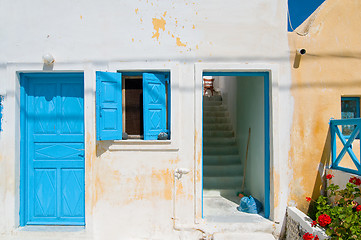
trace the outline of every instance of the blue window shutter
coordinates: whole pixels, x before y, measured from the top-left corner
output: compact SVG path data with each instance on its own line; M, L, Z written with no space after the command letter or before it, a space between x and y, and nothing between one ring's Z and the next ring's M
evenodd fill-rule
M121 73L107 72L101 72L97 71L96 74L96 118L97 140L122 140L122 86L121 88L122 80Z
M143 108L144 130L144 140L155 140L158 138L158 134L162 132L167 132L166 122L166 90L165 85L167 73L143 73Z

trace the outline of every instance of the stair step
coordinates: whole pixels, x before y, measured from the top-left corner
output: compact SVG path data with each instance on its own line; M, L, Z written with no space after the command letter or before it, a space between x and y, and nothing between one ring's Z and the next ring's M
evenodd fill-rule
M203 96L203 100L204 102L207 101L222 101L222 97L219 95L215 95L211 96Z
M203 106L218 106L222 105L222 101L203 101Z
M241 186L238 187L240 188L225 189L221 189L215 190L217 189L207 189L203 190L203 197L213 197L222 196L226 196L229 198L237 199L237 195L242 192L241 190Z
M207 155L203 156L203 162L204 166L213 165L225 165L240 164L241 162L240 156L238 155Z
M215 138L222 137L234 137L234 132L232 131L224 131L210 130L206 130L204 131L203 132L203 137L217 137Z
M238 154L238 146L234 145L235 146L204 146L203 149L203 155L233 155Z
M203 110L204 112L219 111L226 111L226 109L223 105L217 106L209 106L205 105L204 107L203 105Z
M226 145L235 145L236 143L236 139L233 137L204 137L203 140L203 144L204 146L219 145L219 146Z
M232 128L231 124L227 123L206 123L203 125L203 129L206 130L224 130L228 131L233 130L233 126Z
M240 240L238 239L247 240L275 240L275 237L270 233L249 233L231 232L223 232L219 233L215 233L213 236L213 240Z
M203 176L208 177L212 177L212 176L216 177L229 176L237 176L242 175L243 172L241 164L235 164L233 165L207 165L203 166Z
M225 189L240 188L242 183L242 177L240 174L240 176L214 177L208 177L204 176L203 179L203 188L206 189Z
M204 111L203 114L203 118L214 117L229 117L229 115L228 111Z
M222 123L230 123L230 119L227 117L206 117L208 118L203 118L203 124L208 124L215 123L213 124L219 123L217 124Z

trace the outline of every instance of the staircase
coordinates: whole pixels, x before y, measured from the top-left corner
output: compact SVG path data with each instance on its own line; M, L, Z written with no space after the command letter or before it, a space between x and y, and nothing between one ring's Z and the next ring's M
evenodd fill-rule
M241 190L243 170L234 131L230 121L229 114L226 108L222 103L222 96L204 96L203 99L203 187L205 196L214 194L232 196L236 197Z
M212 235L212 239L217 240L234 240L238 239L263 240L275 240L273 233L275 230L275 224L269 220L262 217L261 215L244 213L237 210L237 206L239 206L240 199L237 195L241 190L243 178L243 169L234 131L230 121L229 113L223 104L221 96L204 96L203 99L203 194L203 216L206 221L204 230Z

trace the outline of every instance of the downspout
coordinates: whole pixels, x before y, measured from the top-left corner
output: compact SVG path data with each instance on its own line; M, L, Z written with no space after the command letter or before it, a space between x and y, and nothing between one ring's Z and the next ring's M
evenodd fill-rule
M201 232L202 234L202 239L204 240L213 239L213 235L207 233L205 230L193 225L187 225L179 224L177 223L176 212L176 180L180 180L182 178L183 174L188 174L190 170L185 168L177 168L174 173L174 177L173 184L174 184L173 189L173 215L172 219L173 221L173 229L177 231L191 231L195 230Z

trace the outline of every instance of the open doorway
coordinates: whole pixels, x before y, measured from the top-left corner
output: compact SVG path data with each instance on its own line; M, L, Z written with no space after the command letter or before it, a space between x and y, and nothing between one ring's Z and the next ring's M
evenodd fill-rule
M236 208L240 202L239 193L250 196L262 203L263 209L259 214L269 219L270 211L270 137L269 128L270 120L269 108L270 104L269 83L269 72L204 72L203 77L213 82L213 93L204 87L203 102L203 217L208 218L214 218L230 215L237 217L240 213Z

